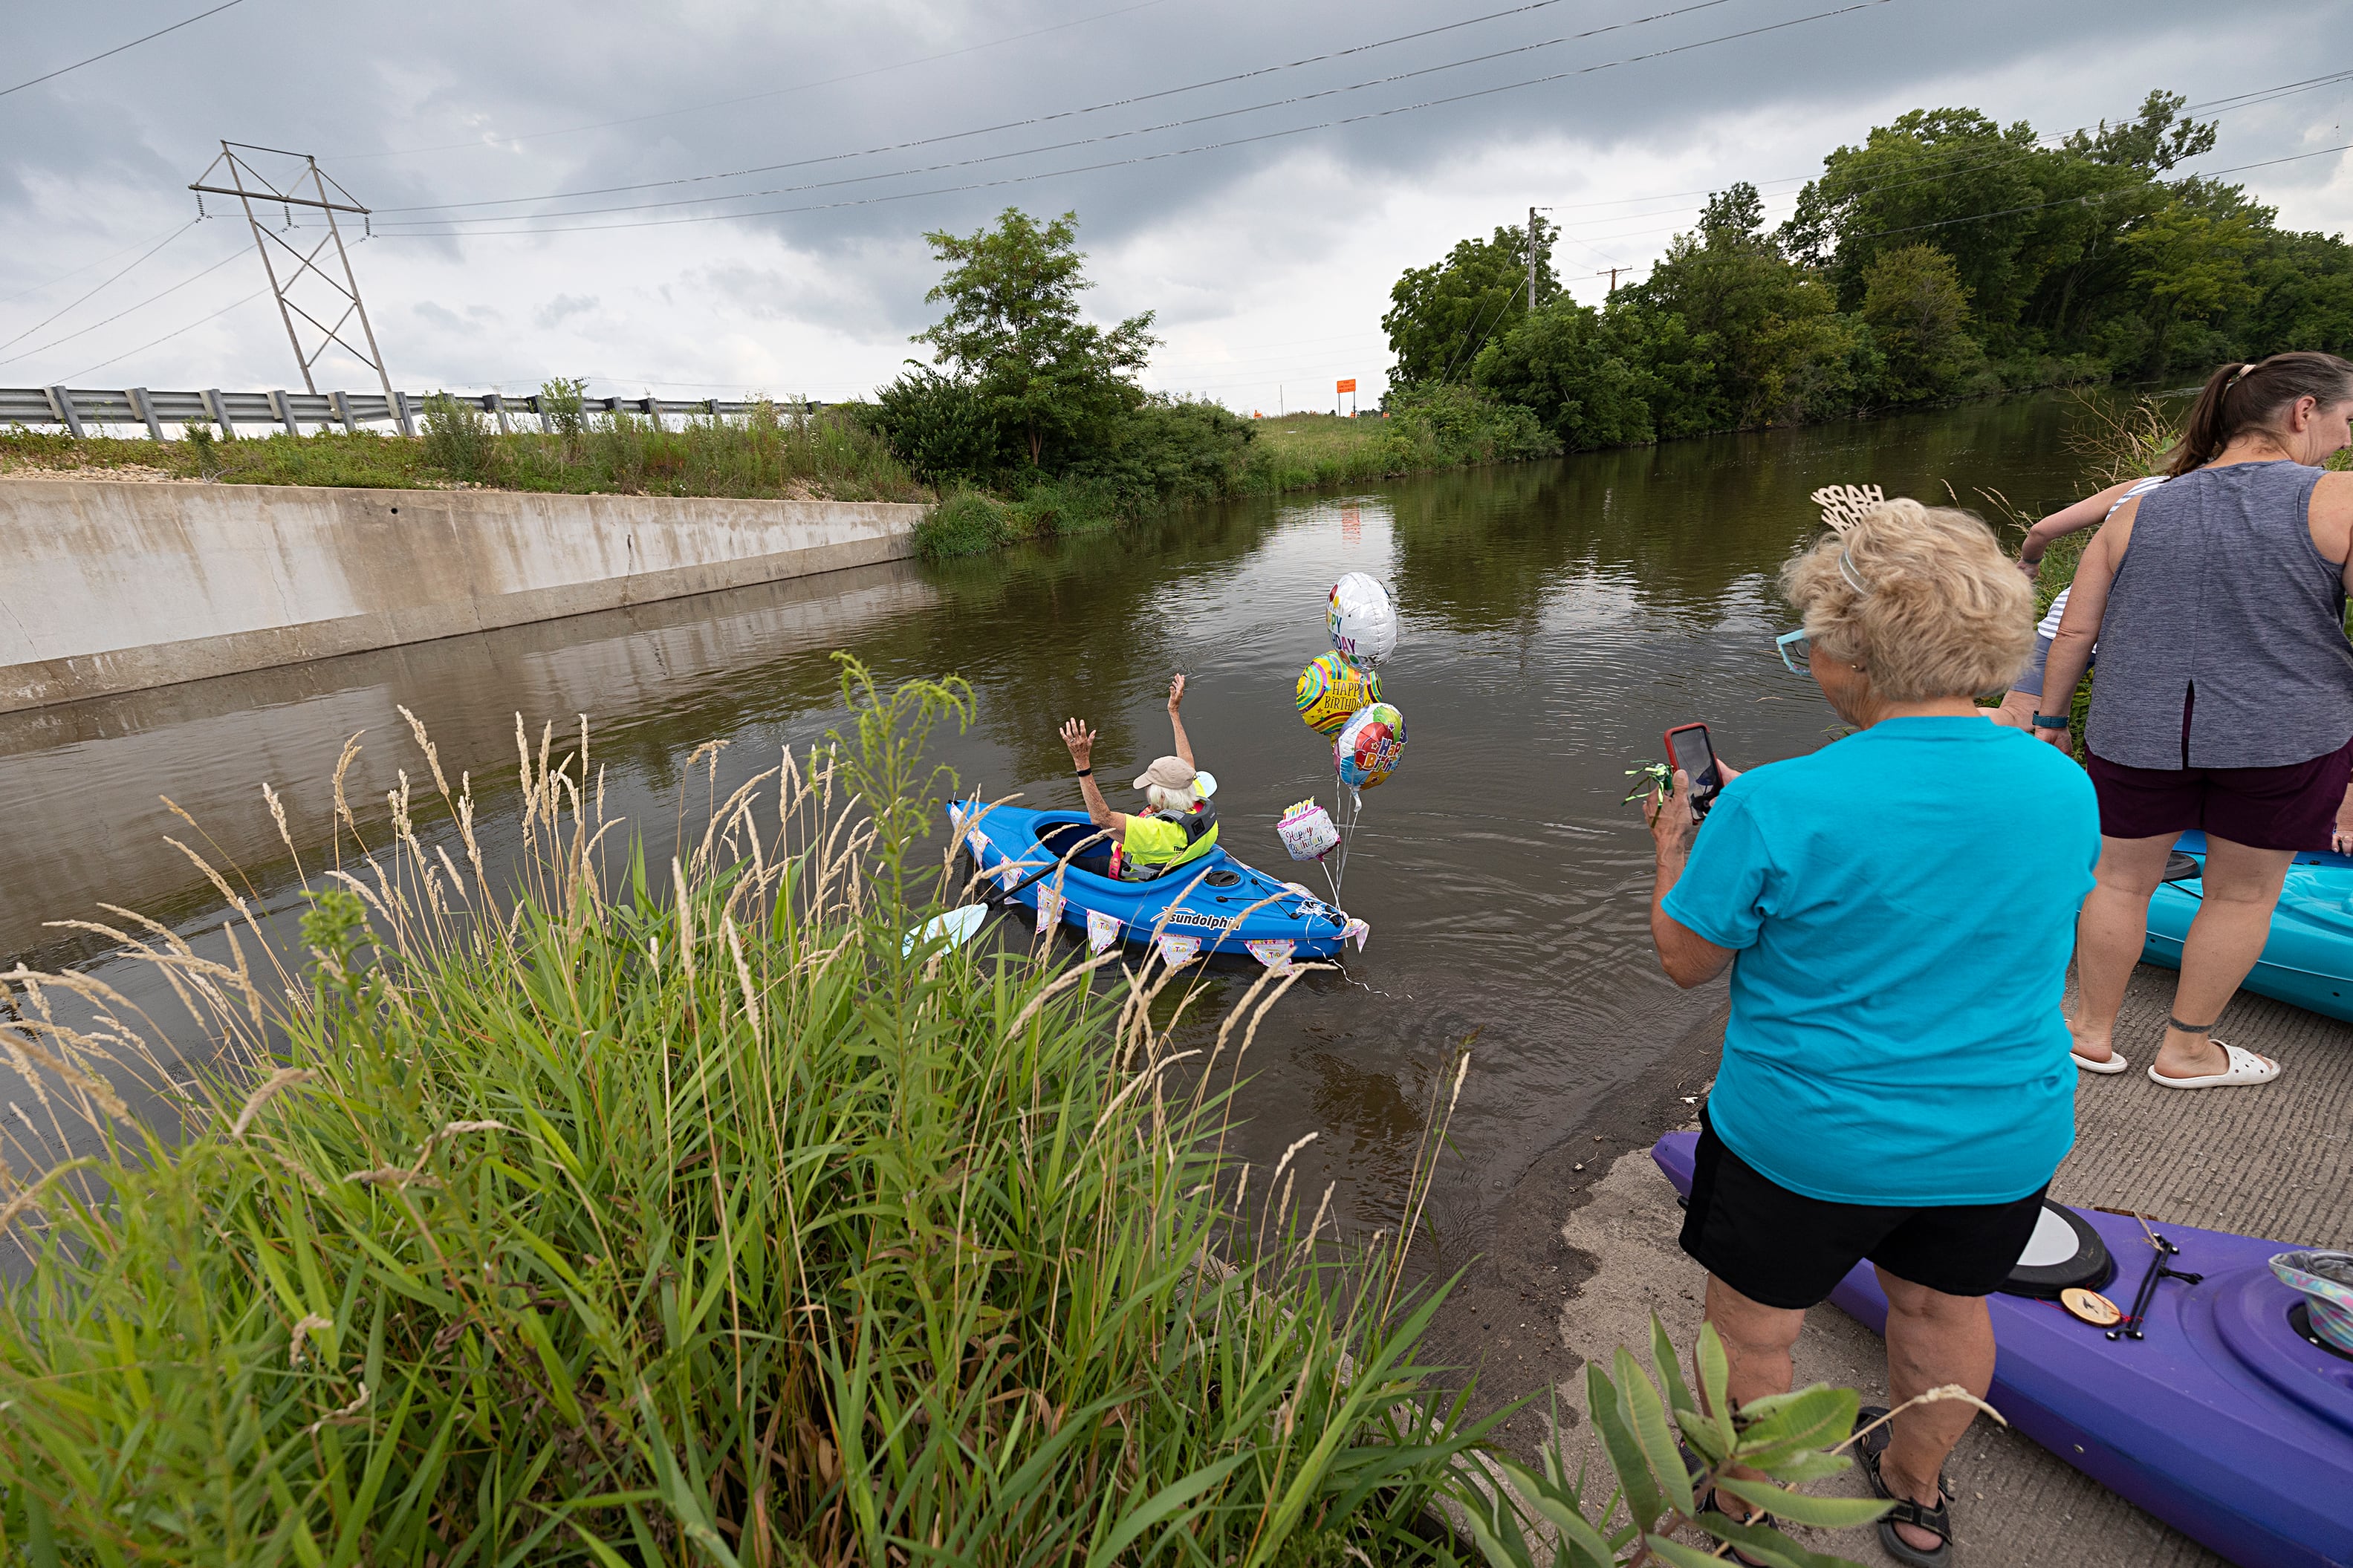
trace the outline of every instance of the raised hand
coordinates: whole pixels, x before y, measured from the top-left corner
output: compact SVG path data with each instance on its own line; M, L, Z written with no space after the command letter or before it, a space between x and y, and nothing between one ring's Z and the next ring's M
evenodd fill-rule
M1187 682L1187 677L1181 672L1175 675L1170 683L1167 700L1167 710L1174 715L1178 711Z
M1068 749L1076 767L1083 770L1091 766L1092 748L1096 738L1096 732L1086 727L1081 720L1072 717L1060 730L1060 738Z

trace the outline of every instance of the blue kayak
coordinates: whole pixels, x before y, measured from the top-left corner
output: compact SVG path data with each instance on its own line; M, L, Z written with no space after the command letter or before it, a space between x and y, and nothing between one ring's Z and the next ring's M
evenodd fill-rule
M2353 1021L2353 858L2328 852L2299 852L2287 873L2262 956L2242 984L2244 989L2338 1019ZM2175 847L2197 866L2197 871L2179 866L2180 878L2162 883L2150 900L2144 961L2179 969L2184 938L2202 900L2202 867L2207 847L2203 834L2195 830L2183 834Z
M2113 1340L2050 1300L2005 1291L1987 1298L1998 1351L1989 1400L2019 1431L2063 1460L2242 1568L2343 1568L2353 1552L2353 1357L2316 1342L2299 1292L2279 1280L2267 1265L2287 1244L2162 1223L2157 1232L2179 1249L2168 1265L2200 1280L2159 1279L2142 1325L2144 1337ZM2102 1289L2119 1310L2127 1311L2153 1256L2137 1219L2091 1208L2065 1211L2103 1241L2115 1278ZM1888 1307L1873 1266L1862 1262L1833 1290L1829 1300L1875 1332L1883 1332ZM1671 1131L1657 1142L1651 1157L1681 1194L1690 1193L1696 1133Z
M1086 843L1099 832L1082 812L1033 810L959 801L948 810L952 826L965 829L965 846L980 871L992 875L996 892L1033 910L1060 893L1059 921L1098 938L1115 921L1119 941L1145 945L1161 936L1197 941L1203 953L1250 954L1271 963L1287 955L1302 959L1335 957L1350 938L1361 945L1370 928L1296 884L1280 882L1240 861L1220 847L1159 877L1141 881L1107 876L1109 840Z

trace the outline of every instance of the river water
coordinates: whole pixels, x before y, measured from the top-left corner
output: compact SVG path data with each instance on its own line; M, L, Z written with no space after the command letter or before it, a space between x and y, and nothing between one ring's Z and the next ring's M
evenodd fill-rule
M1431 1212L1440 1229L1475 1215L1599 1099L1632 1078L1706 1016L1721 986L1683 994L1658 973L1646 934L1650 849L1625 774L1674 722L1705 720L1725 758L1743 766L1825 744L1835 720L1810 686L1782 668L1771 637L1790 624L1773 584L1778 565L1818 529L1810 490L1851 481L1936 500L1988 489L2038 512L2075 498L2081 461L2064 445L2073 404L2046 398L1389 481L1365 492L1250 500L1191 511L1110 537L1052 542L974 562L877 567L0 717L0 965L79 966L149 993L149 982L96 937L44 924L125 904L194 933L219 927L220 898L164 837L190 837L158 797L186 810L280 920L296 903L293 869L259 796L265 780L282 792L307 865L328 840L329 778L345 737L365 731L349 795L380 804L400 768L424 775L396 703L429 725L449 774L470 769L492 820L515 795L515 719L571 732L587 712L608 800L666 853L692 750L721 739L720 794L841 721L831 650L852 649L883 679L956 671L978 695L976 723L936 748L972 789L1039 805L1080 804L1055 727L1072 715L1099 727L1098 772L1117 784L1169 747L1163 697L1172 669L1191 676L1184 711L1199 761L1218 775L1224 845L1281 878L1295 875L1272 830L1285 805L1331 788L1330 748L1295 716L1293 679L1325 643L1323 597L1338 573L1365 570L1391 584L1403 628L1382 680L1409 725L1403 765L1365 801L1342 901L1373 926L1368 948L1295 987L1257 1038L1239 1100L1247 1157L1268 1162L1309 1131L1299 1179L1355 1227L1393 1221L1435 1088L1467 1039L1472 1061ZM1246 961L1213 973L1200 1028L1253 977Z

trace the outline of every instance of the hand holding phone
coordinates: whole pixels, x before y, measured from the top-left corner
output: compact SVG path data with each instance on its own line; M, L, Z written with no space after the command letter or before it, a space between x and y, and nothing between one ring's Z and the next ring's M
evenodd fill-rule
M1691 786L1691 808L1695 818L1704 818L1725 781L1714 753L1706 724L1694 722L1669 729L1662 737L1671 768L1685 773Z

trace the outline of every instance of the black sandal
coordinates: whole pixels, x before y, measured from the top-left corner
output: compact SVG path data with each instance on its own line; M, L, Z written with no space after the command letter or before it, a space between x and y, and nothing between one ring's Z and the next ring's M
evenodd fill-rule
M1714 1487L1697 1496L1695 1511L1699 1513L1716 1512L1735 1523L1778 1529L1778 1521L1768 1513L1761 1512L1745 1521L1722 1507ZM1695 1485L1706 1470L1705 1464L1688 1445L1678 1443L1678 1450L1688 1478ZM1765 1568L1764 1564L1742 1553L1735 1545L1732 1549L1733 1560L1750 1568Z
M1703 1514L1710 1512L1717 1513L1735 1524L1778 1529L1779 1521L1767 1512L1760 1510L1752 1516L1744 1519L1723 1507L1714 1488L1710 1488L1698 1500L1698 1511ZM1732 1560L1749 1568L1767 1568L1764 1563L1745 1554L1735 1543L1730 1548Z
M1952 1560L1952 1533L1948 1505L1953 1494L1949 1480L1941 1471L1938 1478L1939 1503L1927 1509L1911 1499L1893 1495L1881 1475L1879 1458L1892 1440L1892 1427L1883 1422L1855 1444L1861 1466L1876 1496L1895 1505L1878 1523L1878 1532L1883 1549L1897 1562L1910 1568L1947 1568ZM1925 1551L1905 1542L1896 1531L1898 1522L1930 1531L1939 1538L1936 1547ZM1857 1414L1858 1431L1889 1414L1884 1407L1864 1406Z

